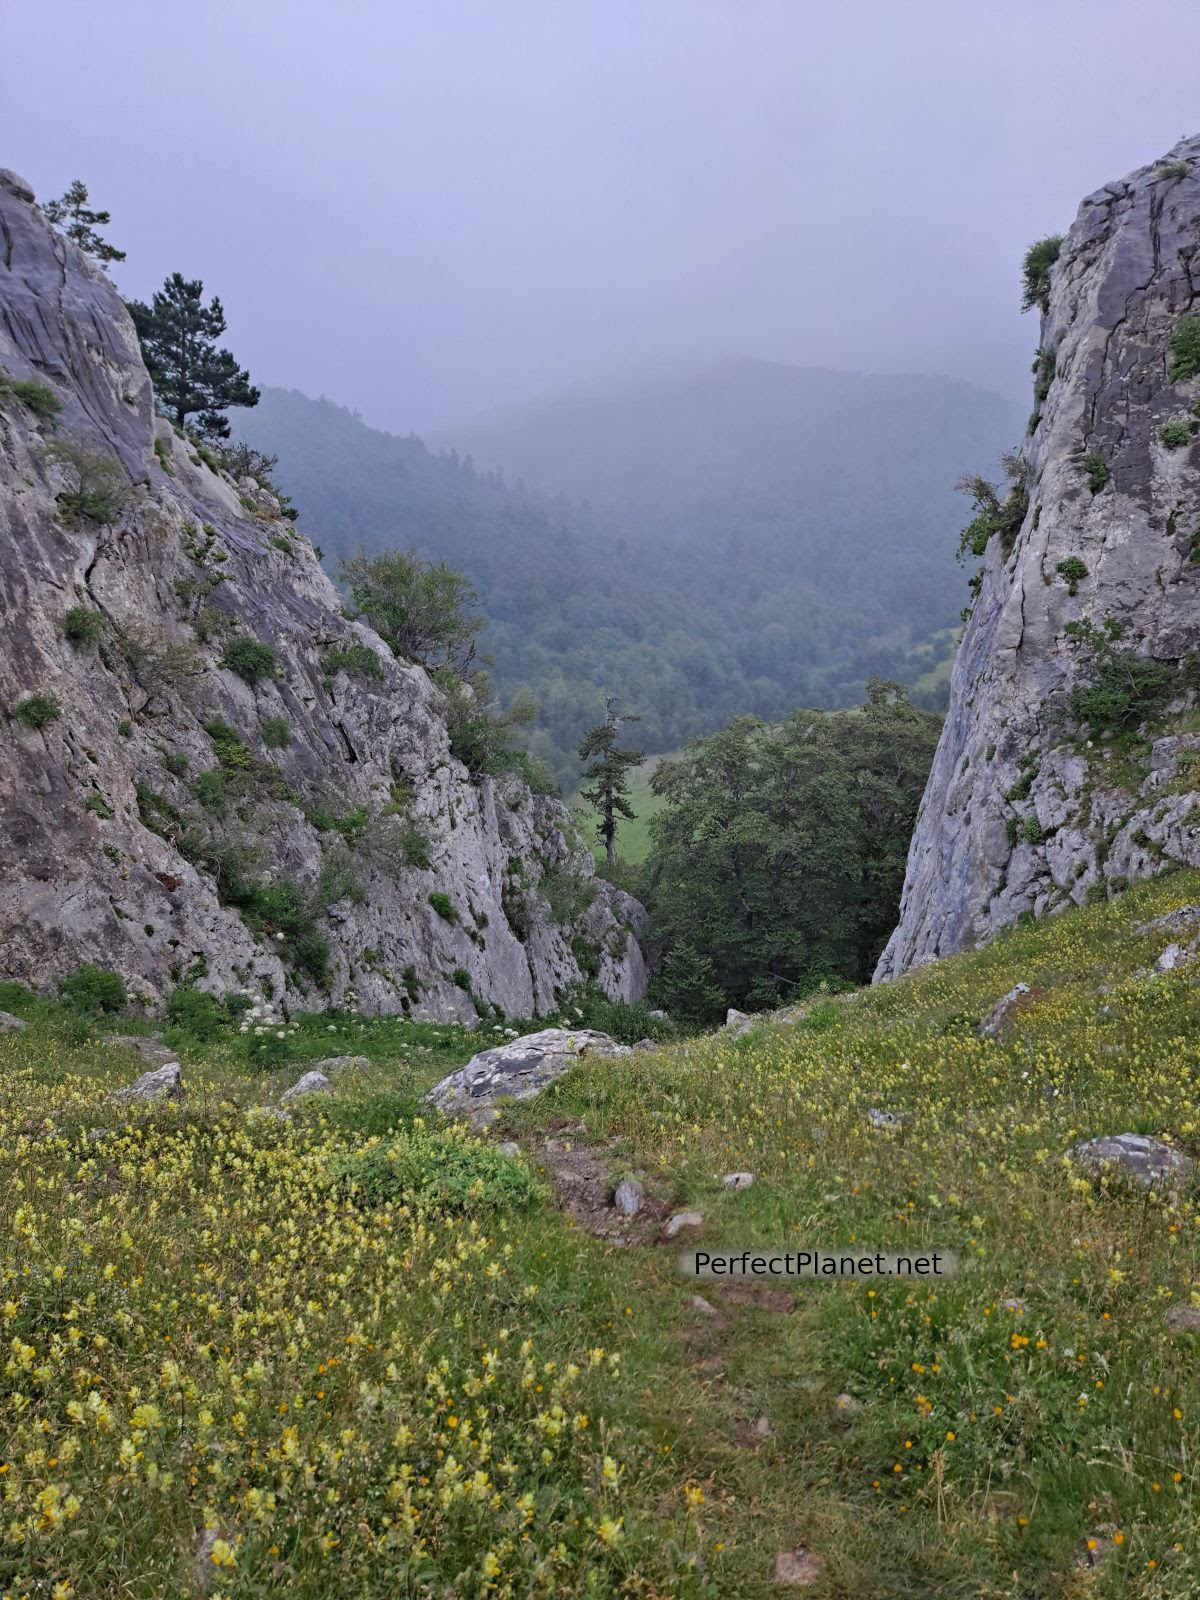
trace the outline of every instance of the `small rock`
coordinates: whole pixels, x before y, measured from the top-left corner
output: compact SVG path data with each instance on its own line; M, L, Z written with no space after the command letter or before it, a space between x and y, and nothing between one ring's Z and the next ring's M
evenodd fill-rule
M23 1030L26 1026L25 1021L6 1011L0 1011L0 1034L17 1032Z
M902 1114L873 1107L869 1107L867 1112L868 1118L872 1126L878 1129L899 1129L902 1125L903 1119Z
M758 1438L763 1439L769 1437L771 1430L771 1426L769 1418L764 1415L758 1417L752 1426L752 1431Z
M197 1539L194 1557L194 1574L199 1587L206 1590L212 1587L218 1577L219 1569L212 1559L213 1553L218 1541L232 1543L227 1534L219 1529L206 1529Z
M1177 1332L1200 1333L1200 1307L1186 1306L1176 1306L1167 1311L1166 1324L1170 1331Z
M1165 947L1154 963L1154 972L1159 975L1171 972L1185 964L1191 959L1189 953L1180 943L1172 942Z
M495 1106L488 1106L480 1109L473 1114L470 1119L471 1129L476 1132L481 1132L500 1119L501 1113Z
M172 1061L155 1070L144 1073L130 1085L112 1092L108 1098L112 1103L123 1104L163 1100L182 1101L186 1099L186 1092L182 1083L181 1067L178 1062Z
M822 1563L819 1558L805 1546L801 1545L793 1550L777 1553L772 1572L773 1582L780 1586L805 1587L815 1583L820 1575Z
M658 1042L648 1037L637 1041L630 1047L635 1053L640 1052L647 1052L657 1050L659 1046Z
M861 1402L847 1392L843 1392L836 1396L833 1403L833 1407L836 1412L847 1415L859 1412L862 1408Z
M996 1005L980 1025L979 1032L980 1036L986 1038L995 1038L1000 1034L1012 1015L1034 992L1028 984L1021 982L1015 985Z
M311 1070L304 1073L300 1079L280 1096L280 1104L283 1105L312 1094L331 1094L333 1090L330 1080L320 1071Z
M502 1141L497 1147L499 1153L511 1159L519 1157L520 1153L520 1145L515 1141Z
M725 1174L722 1179L722 1183L725 1188L734 1191L741 1191L749 1188L754 1183L754 1175L746 1171L738 1171Z
M689 1309L706 1318L713 1318L719 1315L716 1308L701 1295L692 1295L686 1302Z
M661 1009L651 1009L647 1015L652 1019L658 1021L668 1021L669 1017L668 1013Z
M1138 1134L1124 1133L1118 1135L1101 1137L1079 1143L1068 1150L1067 1155L1086 1171L1100 1173L1109 1168L1126 1174L1141 1187L1148 1188L1169 1183L1177 1187L1186 1182L1195 1170L1195 1162L1176 1148L1160 1140Z
M664 1225L663 1234L666 1239L674 1239L682 1230L696 1228L703 1226L704 1216L700 1211L684 1211L673 1214Z
M644 1185L635 1179L624 1179L616 1187L613 1200L616 1210L624 1216L633 1217L641 1211L644 1201Z
M738 1022L749 1020L749 1014L742 1011L736 1008L730 1007L727 1011L725 1026L729 1027Z
M363 1055L341 1055L320 1060L314 1064L314 1070L323 1073L332 1080L341 1072L354 1070L369 1071L372 1065L370 1059Z

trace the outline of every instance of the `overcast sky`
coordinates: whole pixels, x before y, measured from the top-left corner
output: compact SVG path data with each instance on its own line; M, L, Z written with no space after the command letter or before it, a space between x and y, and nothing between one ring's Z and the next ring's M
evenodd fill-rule
M652 363L738 354L853 369L943 372L1024 397L1037 326L1017 314L1019 257L1029 240L1069 225L1082 195L1157 155L1200 125L1200 7L1195 0L336 0L0 0L0 156L47 198L79 175L114 216L112 238L129 253L113 274L125 294L146 296L171 269L202 278L226 303L230 344L258 381L299 387L358 407L376 425L420 432L490 408Z

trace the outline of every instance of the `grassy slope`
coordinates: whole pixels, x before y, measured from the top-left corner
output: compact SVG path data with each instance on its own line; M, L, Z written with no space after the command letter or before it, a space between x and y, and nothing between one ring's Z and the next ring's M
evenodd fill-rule
M1059 1158L1074 1137L1135 1129L1200 1144L1200 993L1188 972L1139 978L1169 936L1132 934L1138 921L1200 897L1200 876L1181 873L870 992L818 1007L802 1026L700 1041L576 1070L551 1093L504 1118L531 1149L550 1126L605 1145L614 1174L638 1168L660 1194L700 1205L709 1242L953 1247L969 1264L957 1283L805 1286L788 1315L705 1288L724 1320L697 1318L668 1248L619 1248L579 1235L546 1203L463 1214L354 1206L328 1184L330 1168L390 1122L408 1127L414 1092L470 1046L459 1031L348 1023L328 1044L371 1054L375 1069L286 1126L246 1119L240 1107L268 1090L222 1041L185 1055L189 1109L130 1119L102 1103L101 1089L131 1076L130 1058L90 1043L52 1013L0 1044L6 1342L0 1572L10 1593L49 1593L57 1580L90 1597L188 1593L194 1531L207 1520L228 1535L233 1566L212 1569L229 1594L767 1596L773 1554L803 1540L824 1559L816 1596L1189 1596L1200 1587L1195 1500L1200 1397L1194 1336L1168 1333L1164 1317L1200 1284L1195 1193L1175 1203L1088 1185ZM975 1022L1018 979L1045 990L1001 1043L980 1041ZM757 1452L737 1447L738 1428L765 1413L773 1432ZM868 1105L910 1113L900 1134L873 1130ZM745 1194L724 1193L718 1175L745 1166L758 1176ZM325 1046L311 1024L296 1035L296 1057ZM503 1192L492 1172L475 1204Z

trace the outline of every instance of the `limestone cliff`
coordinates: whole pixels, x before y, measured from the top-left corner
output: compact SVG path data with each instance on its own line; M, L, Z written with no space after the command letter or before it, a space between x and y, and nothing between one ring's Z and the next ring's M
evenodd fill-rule
M378 635L345 617L339 595L271 495L249 479L235 485L154 414L152 390L129 316L106 274L48 226L20 178L0 173L0 946L0 974L45 987L84 961L115 969L153 1007L184 980L216 993L244 988L312 1006L357 1000L364 1010L470 1020L479 1005L515 1016L554 1009L556 993L592 974L612 997L636 998L644 987L639 904L600 881L562 803L535 795L516 777L474 782L450 752L443 697L422 669L397 661Z
M878 978L975 944L1027 912L1038 915L1103 894L1175 862L1200 864L1197 787L1200 782L1200 726L1195 710L1200 622L1200 379L1179 352L1193 332L1200 339L1200 296L1200 138L1190 138L1160 160L1084 199L1052 272L1035 369L1041 410L1026 441L1019 491L1029 496L1020 530L1010 545L993 536L985 552L982 582L955 664L948 715L911 848L900 920L879 965Z

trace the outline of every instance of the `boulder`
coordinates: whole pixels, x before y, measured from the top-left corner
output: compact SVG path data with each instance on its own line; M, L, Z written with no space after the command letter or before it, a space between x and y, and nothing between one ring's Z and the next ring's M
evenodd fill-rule
M644 1203L644 1186L637 1179L625 1179L617 1185L614 1194L614 1206L622 1215L631 1217L637 1215Z
M26 1027L25 1021L6 1011L0 1010L0 1034L19 1032Z
M176 1059L174 1052L163 1044L159 1036L125 1035L107 1036L102 1042L107 1046L129 1050L137 1054L146 1062L164 1064Z
M443 1079L425 1098L446 1115L477 1111L500 1099L528 1100L569 1071L579 1060L590 1057L612 1058L629 1055L632 1051L599 1031L550 1028L509 1041L476 1054L465 1066Z
M180 1102L186 1100L186 1092L183 1085L181 1068L178 1062L172 1061L156 1069L145 1072L130 1085L112 1092L108 1097L111 1102L117 1104L129 1104L141 1102L153 1102L166 1100Z
M1088 1173L1100 1174L1107 1170L1122 1173L1143 1188L1184 1185L1193 1174L1196 1162L1175 1147L1155 1138L1133 1133L1124 1133L1113 1136L1103 1136L1076 1144L1066 1154Z
M725 1174L722 1179L722 1184L726 1189L734 1191L741 1191L749 1188L754 1183L754 1175L747 1171L739 1171Z
M319 1071L311 1070L304 1073L298 1081L280 1096L280 1104L283 1105L313 1094L332 1094L333 1087L328 1077Z
M325 1058L315 1063L313 1070L323 1074L331 1080L337 1077L342 1071L370 1071L372 1064L370 1059L363 1055L348 1054Z

